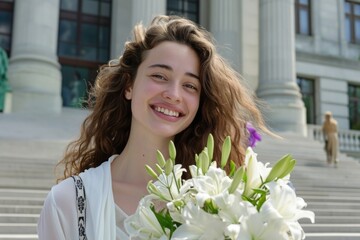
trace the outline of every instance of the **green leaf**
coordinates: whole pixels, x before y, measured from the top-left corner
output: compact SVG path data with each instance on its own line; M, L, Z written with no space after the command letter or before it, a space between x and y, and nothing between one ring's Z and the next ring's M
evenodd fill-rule
M162 211L157 212L153 204L151 207L151 209L158 221L162 228L164 232L165 233L166 233L165 229L169 229L170 231L170 235L172 235L172 234L179 225L180 227L180 224L173 221L172 217L166 209L160 210Z
M234 174L236 170L236 165L234 161L232 159L230 162L230 168L229 177L233 177Z
M260 210L260 209L265 201L266 201L266 194L265 194L261 195L261 196L258 200L256 204L256 207L259 212Z
M222 148L221 161L221 168L223 169L227 163L228 159L230 155L231 149L231 141L230 136L227 136L224 141Z
M165 161L166 162L164 157L162 153L160 152L162 151L157 150L156 156L158 163L161 167L162 169L165 165Z
M170 141L169 144L169 155L172 160L175 161L176 157L176 149L173 141Z
M214 139L212 135L213 134L209 134L207 141L207 146L210 163L213 159L214 145Z

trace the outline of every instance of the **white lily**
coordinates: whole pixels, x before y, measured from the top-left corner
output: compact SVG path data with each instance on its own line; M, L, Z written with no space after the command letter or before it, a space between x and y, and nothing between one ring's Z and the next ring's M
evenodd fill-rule
M158 176L158 180L153 183L161 194L161 198L166 201L170 202L171 201L179 198L187 189L182 189L183 192L179 192L182 186L182 180L181 178L184 171L187 171L179 164L178 164L174 166L173 171L167 177L165 173L163 173Z
M191 180L193 184L194 188L196 188L198 192L196 195L196 199L200 207L203 207L205 201L209 199L215 200L215 202L219 201L223 201L224 196L222 195L227 194L229 186L230 186L232 181L227 175L225 171L219 168L213 167L215 166L210 166L209 169L205 175L196 177Z
M220 219L218 215L214 214L210 214L201 209L200 207L191 202L189 202L184 208L182 213L183 219L182 225L177 228L172 235L172 239L177 240L215 240L224 239L224 234L223 232L226 226L226 224Z
M150 194L141 200L135 214L132 215L127 218L124 223L124 227L130 236L135 236L140 239L147 239L152 240L159 239L164 240L169 239L169 232L164 232L154 213L153 212L150 207L154 199Z
M258 162L257 158L257 154L253 152L252 148L249 147L246 151L245 163L247 179L244 192L244 196L249 197L253 194L253 189L259 188L263 182L267 177L271 170L272 169L268 167L268 163L264 165L262 162Z
M311 211L302 210L302 208L306 207L306 204L302 198L296 197L295 191L282 180L280 179L275 182L271 182L265 185L269 188L270 194L268 200L264 203L262 207L261 212L267 216L267 220L271 221L275 218L282 218L287 225L294 240L300 240L305 238L305 235L300 225L297 221L302 218L309 218L312 223L314 222L315 214Z

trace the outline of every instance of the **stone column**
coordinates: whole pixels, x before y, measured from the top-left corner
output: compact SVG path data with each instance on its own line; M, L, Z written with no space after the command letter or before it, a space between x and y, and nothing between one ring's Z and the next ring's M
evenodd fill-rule
M240 47L241 43L240 34L240 5L240 1L236 0L229 0L223 1L215 0L211 0L210 5L210 24L209 29L212 34L216 40L219 53L227 60L229 61L233 68L239 72L240 70Z
M60 113L62 108L61 91L61 77L60 66L57 59L57 44L59 13L59 0L17 0L15 3L12 48L8 74L9 80L12 90L12 107L11 112L26 112L33 113L37 112L50 113Z
M142 22L145 26L148 25L154 16L160 14L166 14L166 0L131 0L133 1L126 0L112 0L112 17L111 40L111 58L118 58L122 54L124 43L128 40L132 38L132 30L135 24Z
M306 113L299 89L296 82L295 61L295 51L294 10L294 0L260 0L260 70L259 87L257 93L259 97L267 102L268 107L264 112L267 123L274 131L283 132L290 132L305 136L306 134Z

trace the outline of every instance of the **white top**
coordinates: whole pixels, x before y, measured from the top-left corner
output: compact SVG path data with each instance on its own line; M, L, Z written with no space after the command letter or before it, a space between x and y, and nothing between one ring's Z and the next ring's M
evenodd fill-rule
M95 168L91 168L80 174L84 184L87 202L86 215L86 233L88 240L109 239L118 239L125 240L129 238L124 229L124 221L128 215L115 204L112 191L111 171L110 166L116 155L114 155L107 161ZM79 239L78 230L75 186L72 178L68 178L58 184L53 186L46 199L40 217L38 224L38 230L39 240L46 239L58 240Z

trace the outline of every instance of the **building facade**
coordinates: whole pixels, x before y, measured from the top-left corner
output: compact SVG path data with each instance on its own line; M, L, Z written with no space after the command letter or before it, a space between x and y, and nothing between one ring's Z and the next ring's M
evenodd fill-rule
M4 112L36 112L60 113L63 107L79 107L86 96L86 91L93 82L98 68L110 59L118 58L121 54L125 41L131 37L131 29L138 22L146 24L157 14L176 14L185 16L199 23L213 34L218 44L218 50L244 78L246 83L268 105L263 111L269 125L276 131L294 132L305 136L307 124L321 125L324 112L332 111L341 129L360 129L360 1L355 0L154 0L0 0L0 46L5 49L9 56L8 78L11 88Z

